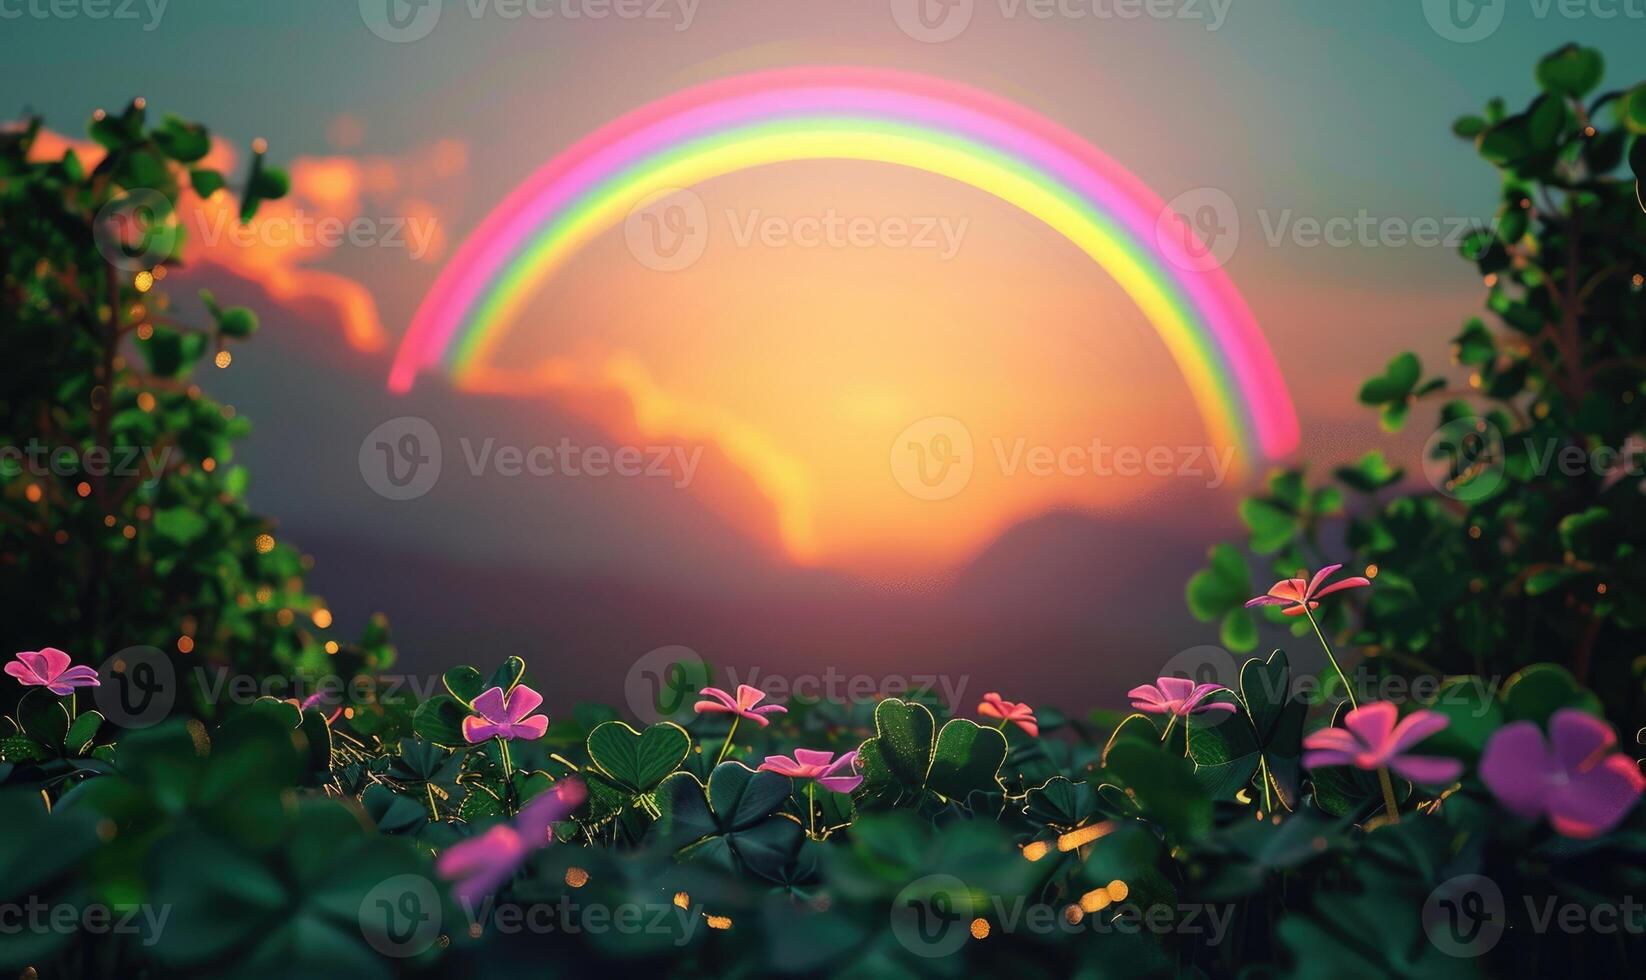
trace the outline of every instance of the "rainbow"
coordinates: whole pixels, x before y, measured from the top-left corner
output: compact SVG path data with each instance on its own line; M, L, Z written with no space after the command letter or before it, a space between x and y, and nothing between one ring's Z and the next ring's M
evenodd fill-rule
M1071 132L1014 102L956 83L906 72L854 67L804 67L740 75L702 84L646 105L602 127L542 166L498 205L457 251L422 302L398 350L388 379L391 392L408 392L421 371L445 367L460 387L473 378L540 284L592 238L620 224L636 204L658 192L763 165L800 160L841 159L895 164L944 176L988 192L1040 219L1089 255L1116 280L1158 331L1189 386L1213 444L1238 447L1243 457L1279 458L1295 451L1299 436L1295 411L1272 353L1242 295L1170 215L1164 202L1128 171Z

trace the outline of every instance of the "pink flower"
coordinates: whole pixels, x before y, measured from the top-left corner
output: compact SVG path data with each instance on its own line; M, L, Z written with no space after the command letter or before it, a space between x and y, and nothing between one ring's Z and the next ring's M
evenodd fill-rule
M1371 581L1364 577L1356 576L1343 579L1324 588L1320 587L1326 578L1343 567L1340 563L1322 567L1311 579L1295 578L1279 581L1264 595L1253 598L1245 604L1247 608L1266 605L1282 605L1288 607L1281 611L1287 616L1297 616L1319 607L1318 598L1346 589L1369 586Z
M1480 764L1480 777L1507 810L1528 819L1547 816L1555 830L1566 837L1591 838L1606 833L1620 822L1646 789L1646 779L1633 759L1613 750L1617 740L1610 724L1581 711L1569 708L1557 711L1550 720L1548 741L1535 723L1522 720L1499 728L1485 748Z
M36 652L18 652L13 662L5 664L4 671L26 686L44 686L53 693L61 696L70 694L75 688L101 686L95 669L82 665L71 666L71 657L59 649L48 647Z
M1227 701L1205 703L1205 699L1215 692L1227 689L1212 683L1196 684L1187 678L1173 677L1159 677L1156 683L1138 686L1127 692L1133 707L1140 712L1155 714L1169 714L1182 717L1207 711L1235 711L1237 706Z
M728 713L754 721L763 727L769 725L770 721L766 716L775 713L785 713L787 709L783 705L772 704L755 707L767 697L764 692L752 685L739 685L735 699L724 690L713 687L702 688L700 694L711 700L701 700L695 703L694 710L698 713Z
M581 804L586 795L586 788L580 780L569 779L556 782L552 788L529 801L516 816L512 824L498 824L479 835L446 848L437 859L436 872L443 878L454 883L452 892L457 899L471 908L511 878L531 853L553 840L552 823L563 819Z
M1329 727L1315 731L1305 738L1303 764L1309 768L1346 765L1365 770L1388 769L1415 783L1443 784L1455 781L1462 772L1463 764L1456 759L1408 754L1407 750L1447 726L1450 719L1433 711L1417 710L1397 722L1398 709L1392 702L1375 702L1347 712L1343 728Z
M475 698L473 708L476 713L464 718L461 729L465 737L472 745L496 737L506 740L520 739L529 740L540 738L545 734L549 719L543 715L527 716L542 703L542 697L527 685L519 685L506 695L500 687L490 688Z
M327 692L323 691L317 691L301 701L295 698L285 699L285 703L291 704L301 714L312 708L322 709ZM338 718L342 715L343 707L340 703L324 715L328 724L335 724Z
M835 758L831 752L796 748L793 758L777 755L768 756L757 769L761 771L769 771L797 779L813 779L824 788L835 792L848 793L856 789L864 779L855 770L857 755L856 749Z
M996 692L987 692L976 710L979 715L1003 720L1016 724L1030 736L1038 737L1039 732L1038 723L1033 710L1025 703L1006 701Z

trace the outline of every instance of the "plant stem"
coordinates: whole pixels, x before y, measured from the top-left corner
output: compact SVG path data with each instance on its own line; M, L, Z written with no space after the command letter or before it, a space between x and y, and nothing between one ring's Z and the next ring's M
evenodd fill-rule
M725 741L716 759L715 765L718 766L728 753L731 746L741 718L740 716L734 716L734 719Z
M1260 754L1260 776L1262 784L1265 813L1272 813L1273 809L1270 787L1270 776L1265 755Z
M1162 745L1165 745L1168 741L1178 716L1174 713L1169 716L1168 723L1162 735L1161 740Z
M510 754L507 742L508 741L499 736L498 739L501 755L501 759L506 783L512 782L512 766Z
M808 780L807 787L808 791L807 795L808 799L808 833L811 838L816 839L815 821L815 780Z
M1388 817L1391 824L1398 824L1400 820L1398 809L1389 772L1386 767L1379 767L1378 775Z
M1347 697L1352 709L1358 709L1358 704L1350 681L1338 662L1331 648L1306 603L1302 607L1327 656L1329 661L1343 683Z

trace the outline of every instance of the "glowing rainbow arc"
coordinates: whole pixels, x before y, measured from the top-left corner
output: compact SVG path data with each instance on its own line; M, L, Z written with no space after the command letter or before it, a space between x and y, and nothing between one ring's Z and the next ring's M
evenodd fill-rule
M1244 300L1201 243L1139 179L1074 134L1024 107L957 83L898 71L844 67L813 67L741 75L694 87L640 108L591 134L543 166L504 200L465 241L426 296L396 354L388 385L393 392L407 392L421 371L446 366L461 388L491 352L545 279L594 237L619 224L638 202L662 189L681 188L754 167L790 161L836 159L895 164L948 177L995 195L1043 221L1099 262L1138 305L1161 336L1186 380L1213 441L1273 460L1295 451L1299 436L1296 412L1271 350Z

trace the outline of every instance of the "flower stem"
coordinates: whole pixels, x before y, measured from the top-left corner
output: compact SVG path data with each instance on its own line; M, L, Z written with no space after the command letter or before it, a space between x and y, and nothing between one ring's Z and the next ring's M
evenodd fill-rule
M808 792L808 833L811 838L816 839L815 820L815 780L808 780L807 786Z
M499 736L497 740L500 748L501 759L506 783L512 782L512 764L508 745L506 740Z
M1327 656L1329 661L1343 683L1348 700L1352 709L1358 709L1358 703L1355 697L1353 689L1347 676L1338 662L1330 646L1308 606L1304 603L1303 607L1304 613L1314 630Z
M1378 775L1388 817L1391 824L1398 824L1400 820L1398 809L1389 772L1386 767L1379 767Z
M1174 713L1169 716L1168 723L1163 732L1161 739L1161 744L1164 745L1168 742L1173 729L1178 719L1177 715Z
M741 717L734 715L734 719L725 741L716 759L715 765L718 766L725 758L733 742Z

